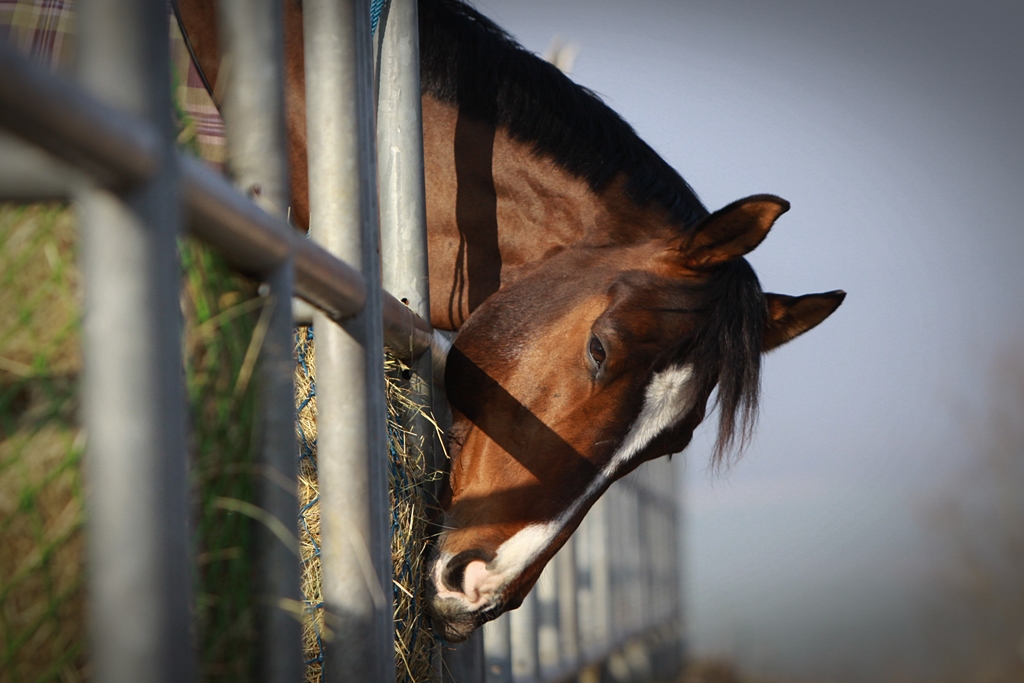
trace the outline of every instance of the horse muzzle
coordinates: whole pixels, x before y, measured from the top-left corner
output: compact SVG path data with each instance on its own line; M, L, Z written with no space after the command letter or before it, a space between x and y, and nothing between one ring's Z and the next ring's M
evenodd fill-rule
M453 597L439 597L435 595L430 598L428 604L428 609L431 615L434 630L450 643L461 643L468 639L476 629L488 620L481 612L468 611L462 603Z
M489 559L483 551L466 551L454 556L443 552L433 560L428 585L428 609L432 617L435 629L449 642L456 643L466 641L475 629L499 615L507 609L502 595L506 584L489 566Z

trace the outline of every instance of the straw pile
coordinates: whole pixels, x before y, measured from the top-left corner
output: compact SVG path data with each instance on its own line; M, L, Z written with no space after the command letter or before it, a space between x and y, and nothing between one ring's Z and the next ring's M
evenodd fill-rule
M402 427L403 416L420 410L410 390L400 379L408 369L389 355L385 361L390 455L389 476L392 515L391 542L394 577L394 607L397 680L403 683L431 683L438 680L439 644L425 623L424 605L430 500L424 489L441 475L425 463L421 443ZM312 330L301 327L297 334L296 354L297 360L296 389L300 451L300 539L303 568L302 580L306 612L304 642L307 665L307 682L318 683L322 680L322 643L332 635L325 625L319 561L319 519L316 446L315 356Z

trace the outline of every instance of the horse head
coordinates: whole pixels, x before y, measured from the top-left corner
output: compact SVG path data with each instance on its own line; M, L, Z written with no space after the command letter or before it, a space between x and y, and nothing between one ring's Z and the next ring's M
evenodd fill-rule
M718 455L749 428L758 403L760 355L815 326L835 310L845 295L840 291L794 298L764 293L744 256L759 244L789 203L763 194L739 201L711 215L686 232L627 245L592 244L565 249L491 296L466 321L449 353L445 378L453 413L451 474L442 501L442 529L431 563L431 608L440 631L452 642L464 640L481 624L518 605L597 498L614 481L647 460L683 450L706 415L709 398L716 387L720 415Z

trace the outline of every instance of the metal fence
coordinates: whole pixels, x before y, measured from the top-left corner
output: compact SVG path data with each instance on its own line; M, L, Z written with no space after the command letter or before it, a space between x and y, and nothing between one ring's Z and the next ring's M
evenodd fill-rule
M298 601L298 563L285 535L273 531L295 527L296 499L279 481L296 482L291 296L296 295L316 308L323 597L337 637L324 647L325 680L393 680L383 362L384 345L408 359L429 387L432 332L427 321L425 225L416 51L416 6L413 0L392 0L383 10L376 125L369 0L308 0L304 1L312 241L293 230L279 211L288 204L282 116L280 5L272 0L221 0L223 49L234 56L223 109L235 186L174 148L166 5L160 0L90 0L78 13L78 82L56 76L0 45L0 178L0 200L77 199L81 217L81 262L85 285L83 338L84 380L79 393L86 433L87 543L93 678L100 681L183 681L196 677L190 639L191 575L187 531L186 437L176 241L182 226L221 252L231 266L266 283L257 464L261 471L255 499L271 520L258 528L256 595L273 596L256 607L260 680L296 681L302 678L298 623L279 607L280 599ZM485 627L484 636L447 655L447 676L458 681L553 681L608 673L618 680L642 680L671 669L658 661L679 651L675 481L668 461L652 464L612 487L549 566L523 607ZM377 163L387 181L377 192ZM129 314L133 334L122 333Z

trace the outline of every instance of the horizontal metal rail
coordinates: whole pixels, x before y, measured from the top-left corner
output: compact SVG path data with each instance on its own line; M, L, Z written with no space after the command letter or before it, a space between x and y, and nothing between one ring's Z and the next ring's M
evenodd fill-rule
M75 85L35 65L5 47L0 47L0 125L81 171L105 187L120 188L144 182L160 167L159 136L148 123L117 109L102 104ZM366 286L360 273L308 239L284 219L267 214L216 172L186 154L179 154L183 198L192 235L218 249L233 268L257 277L271 274L293 254L295 271L295 294L340 322L355 316L365 306ZM390 294L384 293L383 309L384 343L402 359L416 358L436 343L429 324Z
M88 173L102 186L112 188L144 182L160 169L161 146L159 133L149 123L102 104L82 89L55 76L5 47L0 49L0 125Z

